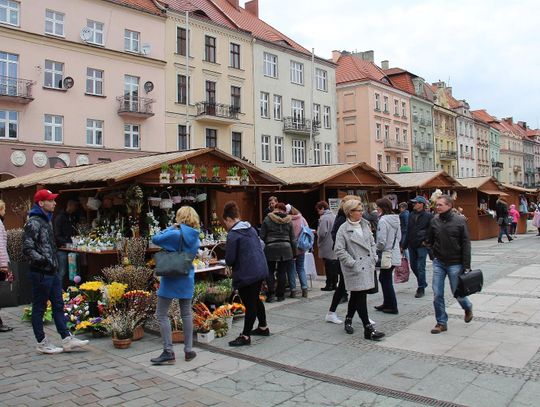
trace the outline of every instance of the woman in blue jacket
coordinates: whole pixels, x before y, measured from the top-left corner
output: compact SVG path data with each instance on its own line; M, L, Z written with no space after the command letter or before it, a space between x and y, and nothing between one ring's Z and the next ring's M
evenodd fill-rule
M232 267L233 287L238 290L241 299L246 309L243 332L239 337L229 343L230 346L242 346L251 344L251 335L269 336L269 331L266 320L265 308L259 296L263 281L268 277L268 268L261 242L254 228L247 222L240 220L240 214L238 206L233 200L225 204L222 219L228 231L226 246L226 264ZM256 317L258 321L258 329L252 330Z
M184 335L184 346L185 360L189 361L196 357L196 353L192 350L193 334L192 300L194 292L194 270L193 266L187 276L161 277L158 292L156 315L159 323L163 344L163 352L159 357L151 359L152 364L175 364L175 355L173 350L171 326L168 313L171 302L175 299L179 299ZM200 245L199 232L200 220L194 209L188 206L183 206L176 213L176 224L157 234L152 239L153 243L168 251L182 251L196 254Z

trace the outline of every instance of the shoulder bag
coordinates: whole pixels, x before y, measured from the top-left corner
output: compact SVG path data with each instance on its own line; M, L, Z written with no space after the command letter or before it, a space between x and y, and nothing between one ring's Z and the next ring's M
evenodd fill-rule
M388 269L392 267L392 252L395 246L396 241L397 237L397 230L396 228L393 244L391 249L383 251L381 257L381 261L380 268L383 269Z
M183 235L180 228L180 244L179 251L168 252L166 251L161 251L155 254L154 257L156 265L155 268L155 275L158 276L174 277L181 276L188 276L193 266L193 261L196 255L194 254L183 251Z

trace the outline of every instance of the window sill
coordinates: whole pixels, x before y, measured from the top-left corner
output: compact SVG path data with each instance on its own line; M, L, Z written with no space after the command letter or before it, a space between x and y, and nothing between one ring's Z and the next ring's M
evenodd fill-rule
M0 25L13 27L20 28L20 24L12 24L8 22L0 21ZM20 14L19 15L20 17Z
M238 71L245 72L245 70L239 67L228 66L229 69L235 69L233 70Z
M103 149L105 148L104 145L100 145L86 144L86 147L96 149Z
M299 86L303 86L301 87L305 86L304 83L296 83L291 81L291 85L292 84Z
M8 137L0 137L0 142L8 141L9 142L17 142L19 141L18 137L14 138Z
M124 149L134 151L138 151L142 149L139 147L124 147Z
M59 92L63 92L63 93L67 92L68 89L61 88L57 88L45 86L41 87L45 90L55 91Z
M63 145L63 141L50 141L44 140L45 145L46 144L57 145Z
M61 35L50 33L45 32L44 35L48 37L58 38L63 39L65 39L65 35Z
M87 96L101 98L107 98L107 96L103 95L88 93L84 92L86 93L83 95Z
M273 76L265 74L264 73L264 77L270 78L273 79L279 79L279 77L277 76Z
M203 62L214 65L219 66L221 66L221 64L213 61L205 60L203 58Z

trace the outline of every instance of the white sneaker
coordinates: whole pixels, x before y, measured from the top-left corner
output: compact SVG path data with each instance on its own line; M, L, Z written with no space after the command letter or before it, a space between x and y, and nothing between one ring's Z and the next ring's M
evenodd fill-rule
M326 314L325 321L328 322L336 324L342 324L343 322L344 321L340 320L335 312L329 312Z
M36 348L37 351L41 353L48 354L55 354L63 352L63 349L54 345L53 342L52 344L46 336L38 345Z
M89 342L88 340L81 340L72 335L70 335L62 340L62 346L64 351L68 352L74 349L79 348L86 346Z
M371 325L375 325L376 323L377 322L373 321L370 317L369 320Z

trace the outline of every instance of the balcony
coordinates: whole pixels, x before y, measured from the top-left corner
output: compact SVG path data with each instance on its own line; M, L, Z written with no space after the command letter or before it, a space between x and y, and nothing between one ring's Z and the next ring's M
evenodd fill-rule
M469 152L463 152L461 153L460 154L460 158L465 159L472 159L471 153Z
M227 123L231 124L237 122L239 113L239 108L235 106L223 104L212 102L201 102L197 103L196 102L197 114L196 120L203 121L218 123Z
M415 147L421 152L429 152L433 151L434 147L432 143L415 141L414 144Z
M504 166L503 162L497 161L492 161L491 164L494 171L499 171L503 169L504 167Z
M11 102L22 104L27 104L34 100L32 96L32 87L34 82L30 80L10 77L4 76L0 76L0 101Z
M149 98L133 96L121 96L116 98L119 102L118 115L128 117L144 118L148 118L154 116L152 109L153 99Z
M283 131L284 133L301 135L308 136L310 135L310 129L312 129L312 134L315 135L319 134L320 122L307 119L301 119L293 117L283 117Z
M409 146L407 142L403 142L398 140L392 139L385 139L384 142L384 147L386 150L395 151L407 151L409 150Z
M440 153L440 160L456 160L457 158L457 151L443 150L441 150Z
M525 169L525 173L531 175L533 175L538 171L534 168L530 167Z
M514 185L521 187L523 187L523 182L521 181L517 181L513 183L515 184Z
M519 165L514 165L513 168L513 172L516 173L520 172L522 171L522 167Z

